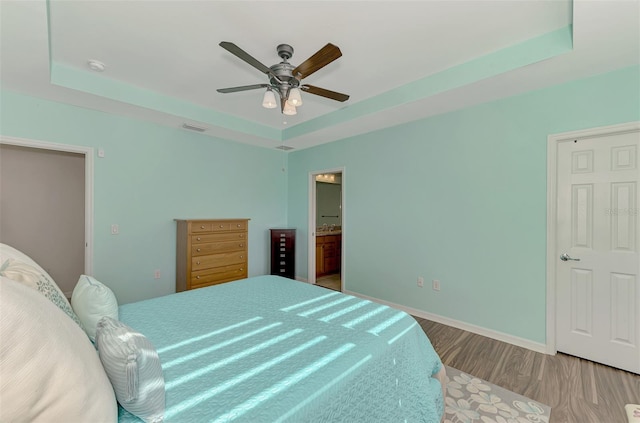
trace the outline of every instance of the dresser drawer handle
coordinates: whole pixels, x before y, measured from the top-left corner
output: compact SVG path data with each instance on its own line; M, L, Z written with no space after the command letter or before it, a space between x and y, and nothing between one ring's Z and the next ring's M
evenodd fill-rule
M240 258L242 259L245 257L242 255L240 255Z
M237 227L239 228L242 226L239 224L237 224Z
M245 244L241 243L240 242L239 247L244 247L244 245Z
M200 276L196 276L196 279L200 279Z
M220 224L219 228L223 228L225 226L221 225Z
M200 226L201 229L205 229L205 226L203 225Z
M238 269L241 271L244 271L244 269L242 268Z
M195 263L198 265L200 265L200 261L199 261Z
M199 241L202 239L199 237L196 238L198 242Z
M240 234L239 236L240 238L244 238L244 234Z
M200 252L202 250L199 248L197 248L197 252Z

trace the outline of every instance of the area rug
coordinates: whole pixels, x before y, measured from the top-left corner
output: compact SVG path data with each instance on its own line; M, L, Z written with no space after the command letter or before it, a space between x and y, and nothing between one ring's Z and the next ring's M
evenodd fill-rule
M445 400L445 416L444 423L549 423L551 408L547 406L483 380L462 372L446 365L447 379L447 394Z

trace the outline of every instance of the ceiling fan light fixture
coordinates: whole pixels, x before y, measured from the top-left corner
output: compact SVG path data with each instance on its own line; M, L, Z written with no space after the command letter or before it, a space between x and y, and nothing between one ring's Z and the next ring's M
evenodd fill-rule
M295 87L289 90L287 101L289 104L290 102L292 106L298 107L302 105L303 104L301 96L300 89Z
M269 87L265 93L263 99L262 105L263 107L268 109L272 109L277 107L277 104L275 96L271 88Z
M289 103L289 101L285 101L285 104L283 109L282 112L285 115L290 115L288 116L294 115L298 114L297 113L296 107Z

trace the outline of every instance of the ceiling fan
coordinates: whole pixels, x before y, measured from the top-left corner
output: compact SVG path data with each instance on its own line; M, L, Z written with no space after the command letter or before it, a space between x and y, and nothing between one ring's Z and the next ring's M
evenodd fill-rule
M301 80L341 57L342 53L338 47L330 43L326 45L305 61L296 67L287 61L293 56L293 47L287 44L281 44L277 46L278 56L282 58L282 62L268 67L244 51L234 43L223 41L219 45L228 51L265 74L269 76L269 83L258 84L218 89L219 93L230 93L263 88L267 88L263 100L263 108L273 108L277 107L274 91L278 93L280 99L281 113L288 115L296 115L296 107L303 105L300 90L316 95L343 102L349 99L349 95L306 84L301 84Z

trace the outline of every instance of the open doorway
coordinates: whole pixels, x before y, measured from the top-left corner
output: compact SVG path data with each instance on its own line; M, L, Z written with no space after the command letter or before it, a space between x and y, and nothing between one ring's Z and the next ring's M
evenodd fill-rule
M344 240L343 234L344 212L344 169L333 169L310 174L310 219L309 223L311 235L309 249L310 253L309 268L309 281L325 288L340 291L344 290L342 248Z
M81 273L92 275L93 205L93 148L60 144L3 136L0 139L0 187L2 194L0 205L0 242L7 244L27 254L45 269L69 299Z

